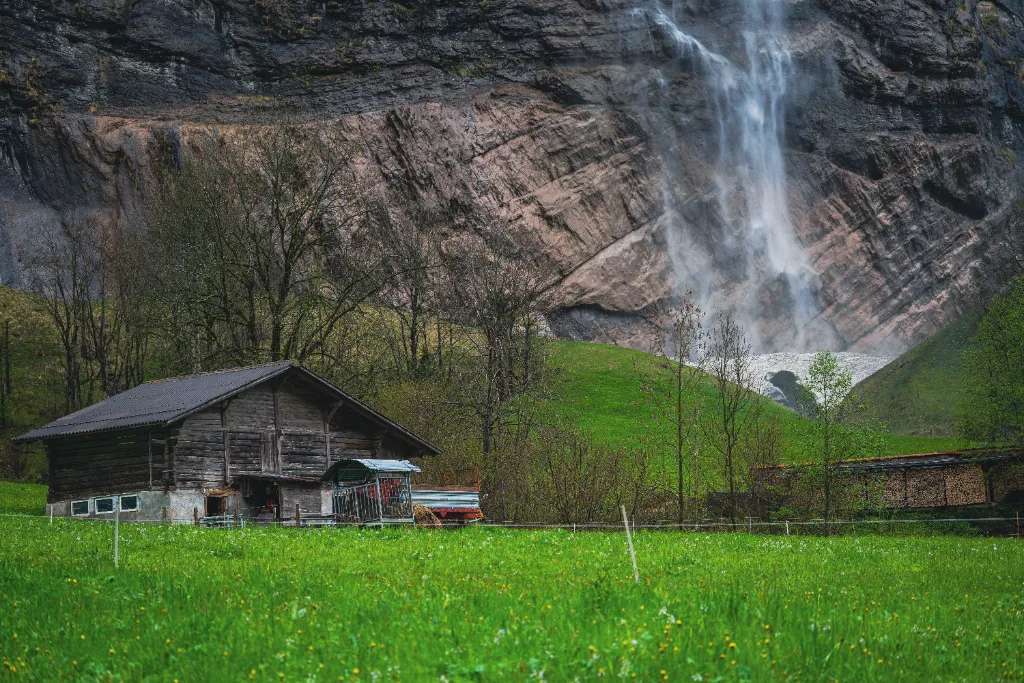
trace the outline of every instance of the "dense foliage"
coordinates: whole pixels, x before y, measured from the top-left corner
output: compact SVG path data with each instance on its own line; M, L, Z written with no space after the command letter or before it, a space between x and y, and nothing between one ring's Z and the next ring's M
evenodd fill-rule
M303 531L259 528L229 531L155 525L122 525L120 571L111 565L111 524L0 518L0 678L35 680L463 680L636 678L640 680L1021 680L1024 671L1019 651L1024 634L1024 546L1013 540L946 538L822 538L640 532L634 537L642 582L634 586L622 533L473 529L444 533L412 529ZM949 558L955 556L969 571L949 571Z

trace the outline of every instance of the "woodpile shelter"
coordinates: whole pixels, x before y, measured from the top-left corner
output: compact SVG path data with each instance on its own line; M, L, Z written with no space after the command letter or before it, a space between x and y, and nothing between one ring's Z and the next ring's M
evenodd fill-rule
M969 449L958 451L846 460L834 464L837 497L840 507L858 505L896 509L953 508L992 505L1024 506L1024 447L995 449ZM813 486L801 485L801 473L813 473L813 468L796 464L754 468L753 478L759 499L772 501L776 505L790 505L814 508L820 506L820 490Z
M119 509L124 519L151 520L235 516L266 521L302 517L374 522L411 520L411 475L419 470L408 459L439 453L436 447L307 369L287 360L263 365L191 375L142 384L20 436L19 441L44 441L49 459L49 511L56 515L103 517ZM358 495L362 515L352 516L338 501ZM356 493L343 493L346 488L363 487Z

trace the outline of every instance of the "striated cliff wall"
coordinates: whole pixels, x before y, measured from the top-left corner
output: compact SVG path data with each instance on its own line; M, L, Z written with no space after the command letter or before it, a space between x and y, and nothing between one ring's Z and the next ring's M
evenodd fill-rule
M732 266L715 189L717 122L706 71L679 54L640 0L478 0L458 2L279 2L267 0L9 0L0 7L0 281L19 283L26 244L70 211L86 210L135 227L158 147L185 145L197 132L216 126L251 135L261 126L296 119L339 130L362 150L353 164L411 201L441 195L509 214L524 251L554 269L552 328L564 335L642 345L659 338L655 308L675 294L679 283L668 250L672 231L683 231L709 281L727 288ZM1024 269L1024 4L1019 0L795 0L786 3L786 36L795 71L786 100L784 143L787 199L794 231L818 277L820 315L835 332L835 346L868 350L914 343ZM741 0L675 2L673 18L690 33L732 60L742 61ZM775 291L755 292L765 313L765 349L785 343L787 319L773 308Z

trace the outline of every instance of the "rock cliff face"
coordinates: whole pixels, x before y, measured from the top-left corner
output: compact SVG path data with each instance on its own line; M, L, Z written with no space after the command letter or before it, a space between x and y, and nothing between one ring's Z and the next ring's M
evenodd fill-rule
M657 309L676 294L678 281L666 245L679 226L714 249L720 210L713 198L717 124L705 72L672 50L663 26L651 21L645 0L467 0L459 2L210 0L9 0L0 7L0 278L17 285L31 240L71 211L87 211L136 226L158 147L179 144L209 127L231 127L244 135L287 119L334 127L359 144L362 172L411 198L452 197L509 215L524 252L553 269L551 326L562 335L637 344L659 339ZM1024 4L1019 0L792 0L787 3L787 36L796 74L788 95L784 141L788 202L794 230L819 278L821 316L836 331L838 347L868 350L914 343L1024 269ZM743 0L675 2L674 20L730 59L743 59L737 22ZM770 318L773 292L758 293Z

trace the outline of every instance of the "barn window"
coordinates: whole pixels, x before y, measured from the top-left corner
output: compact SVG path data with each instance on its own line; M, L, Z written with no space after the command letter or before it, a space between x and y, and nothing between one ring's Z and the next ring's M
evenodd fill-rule
M81 500L77 501L73 501L71 505L71 511L72 515L80 516L89 514L89 500Z
M97 514L110 513L114 511L114 497L105 497L103 498L94 498L95 510Z
M120 497L120 511L137 511L139 507L138 495L125 495Z

